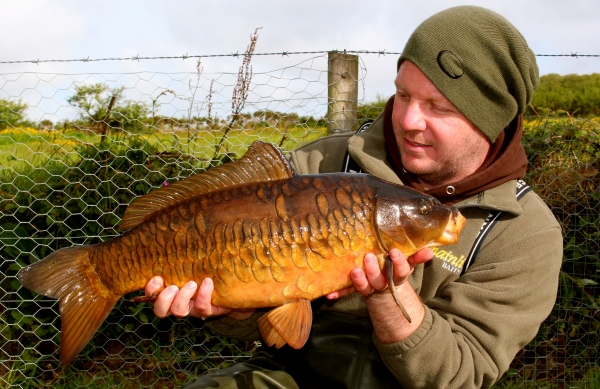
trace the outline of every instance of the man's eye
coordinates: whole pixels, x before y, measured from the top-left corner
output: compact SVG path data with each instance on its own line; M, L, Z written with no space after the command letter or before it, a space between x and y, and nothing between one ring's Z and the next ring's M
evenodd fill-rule
M454 112L454 111L448 108L436 104L432 104L431 109L435 112L442 114L449 114Z
M441 113L450 112L447 109L437 105L433 105L432 108L435 111Z
M398 93L396 94L399 99L403 101L407 101L411 98L410 97L408 94L404 93Z

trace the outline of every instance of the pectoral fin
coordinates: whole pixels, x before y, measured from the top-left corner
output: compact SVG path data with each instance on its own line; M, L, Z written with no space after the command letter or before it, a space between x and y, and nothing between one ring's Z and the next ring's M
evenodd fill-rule
M292 347L296 349L302 348L306 342L308 338L312 324L312 309L309 301L305 299L301 299L286 304L270 311L259 319L258 327L262 338L268 346L272 346L279 348L287 343Z
M403 305L400 301L398 297L394 286L393 275L393 265L388 254L385 262L387 270L387 279L389 288L396 303L406 320L410 323L412 322L410 317Z
M153 303L157 300L158 295L166 288L162 287L150 295L138 296L134 297L130 299L130 302L135 303L142 303L146 302L149 303Z

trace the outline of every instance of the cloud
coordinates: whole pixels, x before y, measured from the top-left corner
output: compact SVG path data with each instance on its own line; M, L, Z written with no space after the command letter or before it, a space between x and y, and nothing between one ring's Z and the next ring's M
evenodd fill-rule
M77 37L85 32L82 15L64 3L51 1L2 2L2 8L3 17L0 25L0 34L3 38L0 44L0 51L2 55L2 60L21 60L44 59L62 57L73 55L72 49Z
M405 2L382 0L285 0L207 0L201 1L179 0L162 1L150 0L101 0L75 1L28 0L17 2L3 2L3 21L0 25L0 60L65 59L158 56L206 55L202 59L203 75L208 82L219 74L236 73L242 62L241 57L208 57L209 54L243 53L250 41L250 35L260 26L256 53L322 51L335 49L383 51L388 54L361 54L364 94L361 88L361 99L374 101L379 93L384 96L393 93L393 82L397 55L390 52L400 52L411 33L424 19L441 10L455 5L474 4L489 8L503 15L523 33L533 51L539 54L600 54L600 24L597 20L600 4L595 0L528 0L484 0L464 1L458 0ZM101 62L0 65L0 73L23 71L64 74L93 73L139 73L142 79L151 74L170 74L160 79L177 78L179 72L195 74L197 59L106 61ZM305 61L313 61L312 68L298 77L306 77L327 70L317 54L282 56L255 56L252 61L254 73L273 73ZM583 73L599 72L600 58L576 58L537 57L541 73ZM157 86L148 81L143 93L148 98L170 86L168 81ZM60 77L67 80L74 77Z

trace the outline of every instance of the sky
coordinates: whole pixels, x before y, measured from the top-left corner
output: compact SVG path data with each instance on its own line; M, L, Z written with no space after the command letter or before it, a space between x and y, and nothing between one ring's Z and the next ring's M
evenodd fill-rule
M171 0L167 1L147 0L61 0L6 0L1 3L3 17L0 26L0 62L14 61L115 58L243 53L255 29L260 28L255 53L349 50L400 52L409 36L419 23L436 12L453 6L469 4L485 7L500 13L520 30L535 54L600 54L600 0L437 0L404 1L400 0L223 0L213 1ZM61 73L128 72L191 72L195 70L196 60L172 60L108 61L97 62L0 64L0 74L31 72L55 74ZM393 93L393 80L397 55L364 54L360 57L366 72L361 98L368 101ZM541 75L552 73L567 74L585 74L600 72L600 58L537 57ZM241 65L241 58L204 58L202 63L204 73L234 71ZM273 70L288 64L302 61L306 57L282 58L278 56L264 56L253 60L254 72Z

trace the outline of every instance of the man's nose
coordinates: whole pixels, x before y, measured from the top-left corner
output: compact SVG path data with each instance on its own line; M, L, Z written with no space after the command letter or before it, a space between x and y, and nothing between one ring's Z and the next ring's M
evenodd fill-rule
M403 104L402 103L398 113L395 109L393 114L397 114L397 124L405 131L422 131L426 128L425 117L421 105L416 101L410 101Z

